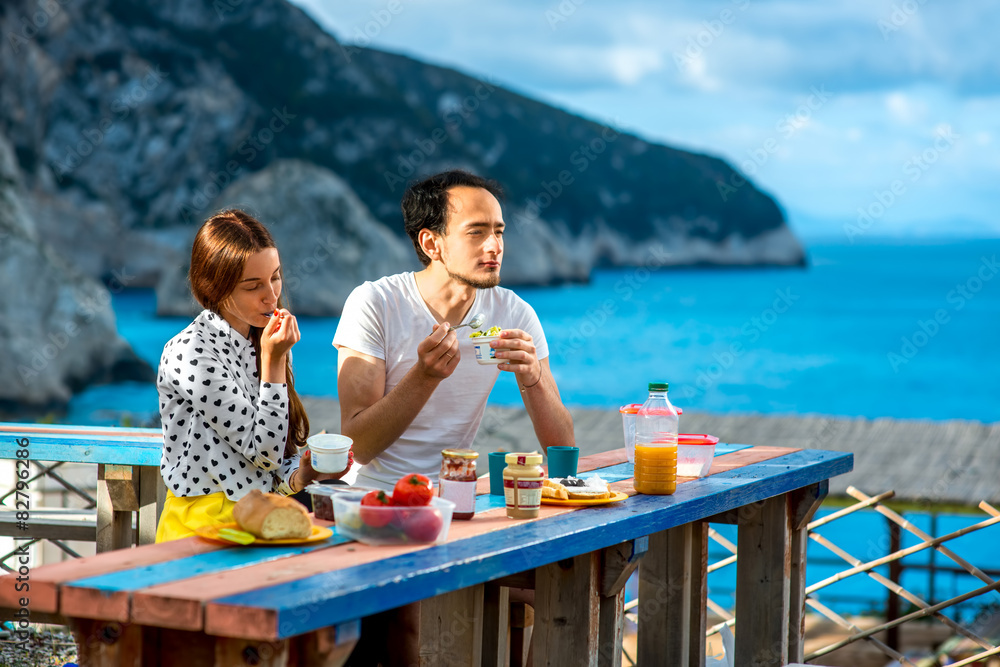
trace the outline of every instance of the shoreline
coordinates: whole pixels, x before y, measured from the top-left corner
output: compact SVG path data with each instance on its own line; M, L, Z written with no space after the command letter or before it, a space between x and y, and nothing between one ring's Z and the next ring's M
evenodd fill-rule
M925 506L948 504L975 507L981 500L1000 505L1000 487L995 481L1000 469L1000 422L990 424L965 420L944 421L832 417L820 415L774 416L761 414L725 415L688 411L680 418L682 432L713 434L723 442L849 452L855 454L854 472L830 480L830 496L844 496L849 485L872 495L893 489L897 501ZM482 455L501 449L509 451L540 449L530 421L524 408L488 406L472 448ZM573 416L576 441L582 456L624 447L622 420L616 409L568 408ZM336 399L304 396L303 400L313 431L340 432L339 403Z

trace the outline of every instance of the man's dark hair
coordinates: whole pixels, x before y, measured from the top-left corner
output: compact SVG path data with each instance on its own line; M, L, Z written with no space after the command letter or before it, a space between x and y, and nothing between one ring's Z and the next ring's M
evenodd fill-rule
M429 265L431 260L422 250L419 243L419 232L425 228L442 235L446 234L447 224L448 202L447 190L456 187L465 186L485 189L500 201L503 193L500 185L495 181L484 178L463 170L452 170L434 175L424 180L411 184L404 193L401 204L405 230L414 245L418 258L424 266Z

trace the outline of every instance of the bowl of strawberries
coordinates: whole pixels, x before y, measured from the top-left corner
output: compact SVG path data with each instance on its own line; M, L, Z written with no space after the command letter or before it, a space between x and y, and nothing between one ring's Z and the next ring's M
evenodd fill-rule
M429 544L446 541L455 503L434 495L433 483L425 476L412 473L402 477L391 492L379 491L362 491L338 493L333 498L333 507L338 533L369 545Z

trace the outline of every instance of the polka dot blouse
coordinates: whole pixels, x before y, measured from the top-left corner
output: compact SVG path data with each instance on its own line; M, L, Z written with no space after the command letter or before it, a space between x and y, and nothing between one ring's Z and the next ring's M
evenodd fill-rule
M286 385L261 382L256 367L256 353L251 342L233 329L221 316L206 309L183 331L167 343L160 361L157 383L164 440L160 471L166 486L177 497L199 496L222 491L231 500L238 500L253 489L290 494L289 479L299 464L299 455L287 460L283 458L288 427L288 397Z

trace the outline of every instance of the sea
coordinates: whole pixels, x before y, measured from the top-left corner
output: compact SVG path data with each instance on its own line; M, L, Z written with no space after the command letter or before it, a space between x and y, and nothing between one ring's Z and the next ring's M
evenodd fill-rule
M613 409L645 399L648 381L668 381L672 401L683 408L723 414L747 413L881 417L909 419L1000 421L1000 392L995 371L1000 367L1000 239L909 242L815 242L809 245L807 268L598 269L588 284L513 288L535 308L545 330L553 372L566 405ZM92 387L71 401L67 422L81 424L143 423L156 413L156 394L154 385L126 383ZM156 318L153 290L126 290L112 296L119 330L143 359L156 366L165 342L188 324L188 318ZM336 352L331 343L339 318L299 318L302 339L294 348L296 387L304 395L336 397ZM489 401L497 406L522 404L514 380L502 373Z
M609 409L644 400L648 381L669 381L672 402L687 409L724 414L750 413L911 419L1000 421L1000 352L1000 240L892 240L863 238L857 242L817 241L808 244L808 265L802 268L621 268L596 270L588 284L514 288L537 312L547 335L551 366L565 404ZM127 383L90 388L73 399L65 422L80 424L143 424L156 413L156 391L152 385ZM157 318L152 290L127 290L112 297L119 330L140 356L155 367L165 342L188 324L187 318ZM296 385L303 395L336 397L336 353L331 344L338 318L300 318L302 340L294 348ZM822 533L863 560L885 552L886 519L869 511L830 524ZM885 600L884 589L859 575L833 586L819 597L842 614L881 610ZM904 584L927 599L941 600L977 586L976 579L949 572L929 573L920 567L904 570ZM980 567L1000 570L997 529L991 528L958 541L954 549ZM938 535L981 520L983 515L911 513L906 517ZM817 543L810 545L810 584L847 567ZM724 607L731 603L735 574L732 566L711 575L710 592ZM521 405L514 380L502 374L489 400L495 405ZM952 613L974 615L978 604L1000 601L995 592ZM925 551L905 561L924 566L930 557ZM713 559L727 555L713 542Z

